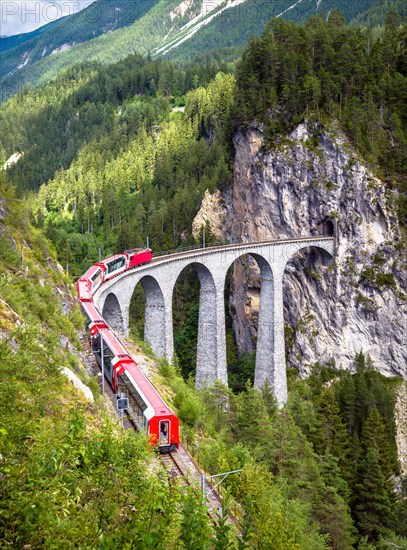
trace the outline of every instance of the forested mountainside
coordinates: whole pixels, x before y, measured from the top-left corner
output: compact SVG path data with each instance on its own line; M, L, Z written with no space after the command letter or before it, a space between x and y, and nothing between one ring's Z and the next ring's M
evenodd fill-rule
M348 22L368 12L367 18L377 21L384 2L377 0L365 0L361 2L345 2L337 0L310 0L306 1L280 0L271 2L260 0L242 0L206 2L201 0L151 0L140 2L125 0L99 0L81 12L48 25L14 47L12 38L0 39L0 77L4 99L17 92L26 84L30 85L44 83L56 76L58 72L80 62L93 60L108 64L122 59L130 53L151 53L155 56L167 55L178 60L192 60L211 50L228 47L243 46L253 33L261 33L270 17L279 17L299 22L318 12L325 16L335 8L340 8ZM405 8L402 0L395 0L402 13Z
M73 286L56 260L55 250L40 230L32 227L28 221L29 214L22 201L16 199L12 188L0 184L0 394L0 547L29 547L34 549L124 547L129 540L138 548L181 548L184 540L190 540L192 522L198 533L204 530L207 541L214 537L202 504L192 492L180 492L177 487L169 487L166 473L148 449L146 439L132 432L124 432L100 396L97 381L87 374L80 359L78 333L83 325L83 319L73 295ZM91 400L75 389L63 372L68 369L91 388Z
M76 44L86 42L98 36L132 24L138 19L147 13L158 0L149 0L141 2L134 2L127 0L98 0L81 11L51 22L30 33L8 37L0 38L0 78L4 76L51 55L55 55L64 50Z
M351 549L363 534L359 548L370 549L405 544L405 502L392 491L394 475L399 475L395 437L394 405L401 388L397 379L387 380L359 355L354 376L318 366L307 381L290 377L290 400L285 410L277 411L269 386L260 393L249 385L237 395L221 385L198 391L184 381L177 368L161 360L155 377L171 387L173 396L166 392L179 416L193 452L212 474L221 470L242 469L241 475L226 480L230 506L240 502L242 531L241 541L224 520L215 528L211 527L201 500L193 492L168 481L167 475L147 448L145 439L131 431L123 432L99 396L99 387L81 367L77 332L83 321L71 295L72 285L57 262L50 242L27 221L28 213L22 201L15 198L12 187L0 185L0 305L1 309L0 368L1 417L0 432L0 539L3 544L36 549L89 547L192 548L208 549L267 548L300 550L336 548ZM69 384L61 371L68 368L92 388L94 400L87 400Z
M371 304L381 297L380 307L396 306L402 322L406 290L402 270L406 207L406 28L392 11L381 36L349 26L336 11L326 21L318 16L300 25L280 19L272 20L261 37L251 39L234 76L223 62L181 66L135 55L108 67L93 62L75 67L41 88L25 91L2 105L0 147L4 162L2 195L12 186L25 198L38 238L52 240L59 260L76 277L95 261L100 246L103 255L147 242L157 251L199 241L204 224L208 242L217 238L212 212L202 212L203 205L220 196L218 210L226 219L227 236L242 239L265 235L250 231L253 213L246 212L247 235L237 231L241 192L246 191L246 206L259 205L268 236L290 236L324 217L339 227L338 256L333 275L318 272L312 263L298 264L310 299L324 292L326 275L348 282L338 300L341 320L348 320L356 307L373 332L380 319ZM120 453L121 434L88 437L87 418L66 415L55 434L78 434L78 440L56 440L66 454L55 453L54 482L62 481L51 497L70 504L56 518L37 489L48 485L41 465L50 464L40 436L31 443L31 433L18 432L12 450L0 451L6 491L19 497L7 501L0 523L3 538L20 545L15 533L23 532L24 543L40 548L53 544L51 529L66 537L81 512L83 524L99 532L81 530L84 545L107 547L136 541L154 511L161 511L140 546L219 548L367 549L406 546L405 420L394 413L403 409L406 391L400 377L385 378L383 366L359 351L346 371L318 354L318 331L312 330L312 342L307 342L309 316L298 317L297 303L286 301L286 347L290 353L298 343L311 360L306 381L298 376L298 368L289 368L289 403L277 412L270 387L258 391L252 388L254 351L238 356L237 326L244 321L230 296L227 338L230 386L193 390L199 288L193 272L181 280L174 299L177 356L173 367L159 360L158 372L172 388L174 406L193 447L210 473L242 468L242 474L226 481L231 500L242 505L242 540L238 544L226 524L213 535L193 497L183 497L158 489L157 476L145 477L143 443L130 443L143 477L126 473L124 496L112 477L113 453L120 454L120 466L128 472L128 455ZM17 452L38 468L23 487L17 478ZM8 247L3 247L4 267L16 264L14 284L27 285L19 254L8 259ZM140 336L142 296L132 304L132 333ZM8 326L4 347L8 377L14 374L7 358L17 350ZM27 401L37 419L49 412L41 397ZM40 504L24 515L11 504L24 498L26 511L34 493ZM313 299L314 316L323 320L326 301ZM380 232L365 232L370 222L392 223ZM134 507L120 508L136 482ZM11 209L8 217L19 227L29 223ZM22 356L28 365L37 360L37 346ZM357 263L342 253L353 246L360 255ZM161 527L175 517L175 530L164 534ZM16 301L4 299L17 315L24 316ZM390 341L399 337L392 324L386 332ZM85 485L78 496L74 491L77 477ZM309 218L297 219L310 205ZM199 210L201 214L192 233L192 222ZM3 217L13 198L2 204ZM150 491L154 492L154 504L148 507ZM41 365L49 361L38 351ZM51 319L59 324L57 308ZM226 293L234 292L236 279ZM360 293L359 304L350 302Z

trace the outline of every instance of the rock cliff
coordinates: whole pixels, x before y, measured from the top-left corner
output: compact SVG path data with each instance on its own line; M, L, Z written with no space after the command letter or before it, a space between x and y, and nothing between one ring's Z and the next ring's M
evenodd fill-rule
M335 234L337 246L335 262L331 267L323 266L318 250L309 250L291 260L286 268L284 288L287 357L289 363L305 375L314 363L332 363L338 368L354 368L355 356L360 350L371 357L376 368L387 375L398 374L406 376L406 300L407 280L402 236L394 210L392 192L367 168L344 136L334 124L325 129L318 123L305 122L270 149L266 147L262 127L258 125L239 131L234 137L235 155L233 188L224 194L222 206L217 196L213 201L207 196L198 215L200 220L208 220L218 234L221 225L223 237L242 241L296 237L320 234ZM260 280L256 262L250 258L235 263L231 292L231 310L239 352L254 350L257 332ZM216 205L215 211L210 212L212 205Z

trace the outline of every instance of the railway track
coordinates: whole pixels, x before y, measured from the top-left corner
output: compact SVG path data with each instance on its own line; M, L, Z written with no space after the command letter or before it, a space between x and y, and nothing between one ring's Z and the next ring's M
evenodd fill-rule
M159 456L163 465L168 474L169 479L173 481L180 480L181 484L185 486L189 486L190 484L187 478L181 469L175 457L174 458L174 453L166 453Z
M197 496L205 498L208 514L214 524L217 524L222 513L222 502L221 498L217 492L213 490L211 484L207 481L205 485L205 495L202 494L202 478L203 472L183 444L181 443L177 452L160 455L161 460L171 480L179 480L182 485L191 487ZM229 522L234 525L239 534L241 529L237 520L231 513L228 513Z

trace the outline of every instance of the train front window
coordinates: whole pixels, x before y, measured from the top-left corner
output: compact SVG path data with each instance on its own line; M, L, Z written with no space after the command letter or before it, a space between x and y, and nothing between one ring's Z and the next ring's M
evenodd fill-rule
M169 421L167 420L165 421L160 421L160 428L159 433L160 441L160 445L168 445L169 443Z
M124 256L112 261L107 264L107 273L110 274L120 269L125 266L126 262L126 258L127 257Z

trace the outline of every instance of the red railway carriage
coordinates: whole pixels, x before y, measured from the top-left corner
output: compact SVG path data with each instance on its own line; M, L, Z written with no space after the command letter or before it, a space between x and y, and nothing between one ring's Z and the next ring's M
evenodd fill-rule
M128 269L132 269L134 267L148 263L152 260L152 249L133 249L125 252L128 256L129 260Z
M150 437L150 443L154 446L158 446L160 452L176 451L179 446L179 423L178 419L170 408L165 403L147 378L142 372L139 366L133 361L117 370L118 388L120 393L127 396L129 403L129 407L130 417L139 429L146 429L147 433Z
M107 280L125 271L152 261L152 253L151 249L133 249L120 254L117 254L106 259L96 265L100 266L104 271L104 280Z
M92 266L76 283L77 291L81 302L91 302L93 295L103 282L124 272L135 267L146 264L152 260L152 249L134 249L110 257Z
M79 298L82 304L88 302L92 302L92 296L91 287L88 279L82 279L84 278L80 279L76 282L76 287Z
M96 323L103 324L108 327L99 311L96 308L93 303L94 302L83 301L81 303L82 309L87 319L87 327L90 328L92 324Z
M97 289L101 285L104 280L104 271L101 266L96 264L89 269L76 283L77 291L81 302L86 301L92 301L92 296Z
M131 420L139 430L145 431L150 437L150 445L157 446L160 452L167 452L176 450L179 446L179 422L172 410L168 407L134 360L130 357L121 341L112 333L107 325L97 321L90 325L92 350L99 365L102 366L102 355L105 376L111 384L113 389L118 395L127 397L128 403L127 411Z

